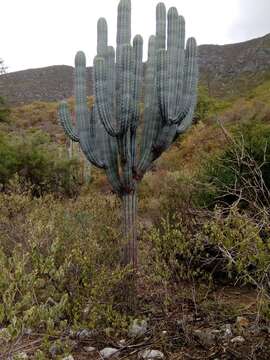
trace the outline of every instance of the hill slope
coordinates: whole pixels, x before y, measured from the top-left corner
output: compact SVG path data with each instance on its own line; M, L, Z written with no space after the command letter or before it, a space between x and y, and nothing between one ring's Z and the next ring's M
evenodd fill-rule
M200 76L201 82L208 87L210 95L231 98L248 91L255 86L259 85L265 80L270 79L270 34L263 37L240 43L228 45L201 45L199 48L199 58ZM72 96L73 92L73 70L72 66L58 65L42 68L25 70L7 74L0 76L0 95L6 98L10 104L19 104L30 103L34 101L55 101ZM89 67L88 72L89 95L91 95L91 77L92 69Z

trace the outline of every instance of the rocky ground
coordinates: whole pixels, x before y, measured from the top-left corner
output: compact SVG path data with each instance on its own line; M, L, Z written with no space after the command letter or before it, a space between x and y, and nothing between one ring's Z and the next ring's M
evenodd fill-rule
M203 298L194 291L193 298L184 296L172 299L166 310L158 303L159 295L154 290L148 298L148 311L144 310L141 315L145 320L134 320L125 336L121 334L111 334L109 328L107 334L92 330L82 329L75 333L67 329L59 338L47 337L49 352L48 358L63 360L110 359L150 359L201 360L205 359L220 360L244 359L251 360L270 360L270 325L259 319L256 306L258 294L252 289L246 288L221 287L210 292ZM1 359L42 359L45 357L38 357L39 350L44 342L44 334L32 333L29 328L26 335L20 338L14 343L5 346L2 339ZM59 344L65 343L69 348L68 354L64 354ZM142 295L144 303L147 299Z

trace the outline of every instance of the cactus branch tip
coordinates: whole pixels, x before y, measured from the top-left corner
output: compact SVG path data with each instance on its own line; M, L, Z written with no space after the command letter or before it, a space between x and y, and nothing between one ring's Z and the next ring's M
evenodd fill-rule
M76 53L75 60L75 66L86 66L86 57L83 51L79 51Z

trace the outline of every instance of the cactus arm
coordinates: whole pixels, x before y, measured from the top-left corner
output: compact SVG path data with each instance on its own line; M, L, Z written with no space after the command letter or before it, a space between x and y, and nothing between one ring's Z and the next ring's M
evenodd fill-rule
M122 45L129 44L130 44L131 36L131 0L120 0L118 7L117 24L117 35L116 44L117 42L116 60L118 64L121 62L121 49Z
M79 142L79 137L77 132L73 126L72 124L70 112L67 105L66 101L62 101L59 106L58 111L58 116L60 120L60 122L64 130L66 135L73 141L75 142Z
M198 76L197 51L197 47L196 42L194 38L189 38L187 41L186 50L185 63L184 74L183 95L183 99L181 109L173 120L174 123L180 124L185 118L188 114L191 107L194 102L194 93L195 95L197 90Z
M104 55L107 49L108 43L108 30L107 23L105 18L101 18L98 20L97 27L97 55L101 56L105 56Z
M167 118L167 122L170 122L174 115L175 115L177 103L177 83L178 79L177 74L177 70L179 61L178 56L179 40L180 24L177 9L173 7L169 9L168 16L168 22L167 59L167 73L166 82L168 82L167 87L167 100L163 106L168 107L166 110Z
M119 114L118 113L119 119L119 134L125 134L131 124L131 120L134 114L134 98L133 100L134 92L134 74L135 68L134 57L134 53L133 49L131 45L127 44L122 46L121 67L121 82L119 92L120 97L121 101L120 100L121 110Z
M157 45L157 49L165 49L166 47L166 8L164 4L165 3L159 3L156 8L156 33Z
M161 120L158 112L157 105L157 97L155 77L156 61L156 46L157 42L155 36L151 36L149 40L148 47L148 59L146 64L145 85L145 98L144 121L144 126L141 145L140 152L140 161L137 170L139 177L146 171L149 166L151 162L152 157L151 152L158 133L161 126Z
M105 168L106 166L103 160L99 158L97 152L94 147L93 125L91 129L91 121L95 121L93 114L89 112L87 105L86 86L86 61L84 53L80 51L76 54L75 61L75 105L75 113L80 143L81 148L87 158L91 163L99 168Z
M143 55L143 40L141 36L137 34L133 41L133 45L135 61L135 75L133 100L134 102L134 114L131 122L130 131L130 150L131 162L132 170L135 169L136 163L136 137L137 127L139 122L140 112L140 105L142 85L143 69L142 57Z
M133 45L135 61L135 75L133 99L134 99L134 105L135 112L133 120L131 126L132 129L137 127L138 125L140 109L141 92L142 88L143 68L143 64L142 60L143 54L143 40L141 36L140 35L136 35L133 41Z
M192 124L194 113L197 101L197 96L195 95L193 95L193 99L191 104L190 109L187 115L180 124L177 128L177 135L180 135L184 133Z
M101 120L104 127L110 136L115 137L119 135L112 124L117 122L113 119L106 96L107 85L106 78L105 66L104 62L105 62L104 58L96 57L94 61L94 80L95 86L96 104L99 114Z
M110 102L110 107L113 114L115 111L115 51L113 47L111 46L110 45L107 49L107 56L108 78L107 83L108 81L108 87L107 85L108 91L108 99Z
M107 163L106 173L107 177L115 192L121 195L123 187L122 181L121 181L119 173L118 157L118 153L117 142L115 138L111 137L107 134L106 133L107 137L106 147L105 149L106 153L105 158L106 156L106 165Z

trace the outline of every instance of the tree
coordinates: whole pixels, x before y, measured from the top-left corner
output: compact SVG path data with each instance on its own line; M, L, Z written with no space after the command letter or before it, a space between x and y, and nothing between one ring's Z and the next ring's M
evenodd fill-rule
M5 67L4 60L0 58L0 75L3 74L5 74L8 67L6 65Z

